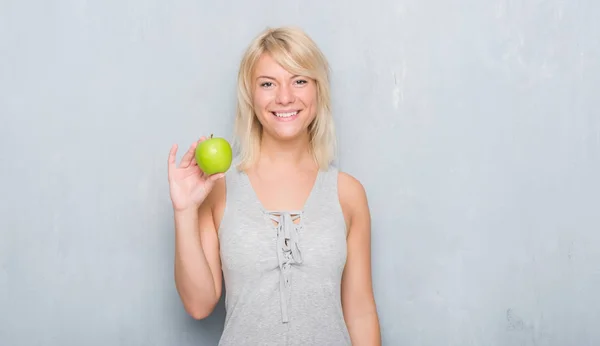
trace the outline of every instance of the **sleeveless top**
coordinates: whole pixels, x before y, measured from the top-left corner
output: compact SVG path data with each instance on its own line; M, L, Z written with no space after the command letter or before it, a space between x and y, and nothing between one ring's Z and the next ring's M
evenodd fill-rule
M342 346L351 345L341 306L341 281L347 254L346 240L347 230L337 191L338 171L333 165L326 171L319 171L314 185L302 210L266 210L258 199L247 175L234 167L226 173L226 205L218 233L220 244L220 254L225 286L225 301L226 315L224 327L218 346L262 345Z

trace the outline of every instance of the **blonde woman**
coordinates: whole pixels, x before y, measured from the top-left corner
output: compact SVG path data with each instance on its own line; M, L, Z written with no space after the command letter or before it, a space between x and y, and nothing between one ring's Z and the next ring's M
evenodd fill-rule
M252 41L241 61L238 78L238 104L235 122L237 155L231 169L227 173L208 176L202 173L193 159L196 146L204 137L193 143L178 166L175 161L177 145L172 146L168 161L170 194L174 210L176 239L175 283L186 311L195 318L202 319L211 314L221 295L223 281L226 289L226 321L219 345L381 345L378 316L372 288L370 215L365 191L360 182L348 174L340 171L332 164L335 151L335 132L330 106L329 73L328 62L314 42L301 29L282 27L264 31Z

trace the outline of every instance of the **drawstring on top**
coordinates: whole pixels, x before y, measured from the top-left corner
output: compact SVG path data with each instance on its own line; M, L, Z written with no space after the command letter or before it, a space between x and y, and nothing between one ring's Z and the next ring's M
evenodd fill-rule
M288 303L290 294L291 280L291 275L290 271L293 264L301 264L303 261L299 245L299 237L298 232L301 227L301 225L294 222L300 218L300 214L293 214L289 212L273 212L268 214L271 219L277 223L276 229L277 235L277 253L280 271L280 292L282 319L283 324L289 322L288 309Z

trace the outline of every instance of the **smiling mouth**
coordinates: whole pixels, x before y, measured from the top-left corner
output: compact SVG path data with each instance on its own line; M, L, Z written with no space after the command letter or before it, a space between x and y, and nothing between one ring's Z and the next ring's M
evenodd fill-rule
M290 118L295 116L301 111L292 111L290 112L270 112L274 115L279 118Z

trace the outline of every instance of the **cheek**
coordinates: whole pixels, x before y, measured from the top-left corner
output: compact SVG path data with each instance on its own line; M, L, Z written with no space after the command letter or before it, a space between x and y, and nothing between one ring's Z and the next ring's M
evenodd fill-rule
M253 100L255 107L257 107L260 111L264 111L265 108L273 101L273 97L272 93L269 93L261 90L261 91L255 93Z
M311 118L317 110L318 102L317 96L315 92L309 91L302 93L299 97L303 104L309 111L310 113Z
M298 95L303 101L307 106L310 105L314 107L317 103L317 94L316 89L311 87L312 88L306 88L301 90L301 91Z
M266 99L265 95L261 93L258 93L254 95L253 100L253 105L256 113L260 113L264 112L264 110L267 104L268 104L268 100Z

